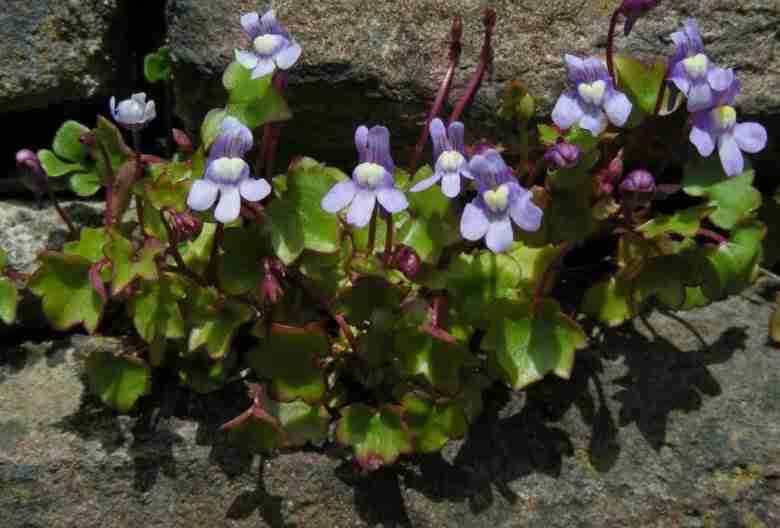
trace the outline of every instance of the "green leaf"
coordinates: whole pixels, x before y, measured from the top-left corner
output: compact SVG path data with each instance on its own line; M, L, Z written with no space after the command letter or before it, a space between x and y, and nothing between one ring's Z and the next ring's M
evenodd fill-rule
M276 325L267 337L261 338L258 346L251 349L247 357L247 361L257 375L270 380L272 391L276 398L283 401L289 401L299 398L309 402L318 402L323 396L326 389L324 374L319 365L319 359L330 352L327 338L322 332L312 329L293 327L283 327Z
M632 287L631 283L617 276L613 276L590 287L585 294L581 308L582 312L611 327L618 326L633 317L632 300Z
M678 211L671 215L662 215L655 218L638 227L637 230L644 233L648 238L654 238L666 234L673 233L678 234L684 237L690 237L695 236L700 227L701 221L717 209L715 206L697 206Z
M46 149L40 149L37 154L43 168L47 175L55 178L74 173L75 172L84 170L83 166L79 163L73 163L61 160L54 152Z
M618 54L614 56L614 61L619 90L626 94L636 109L640 110L647 115L653 115L657 99L661 86L665 82L667 65L665 60L657 59L650 64L628 56Z
M15 322L19 295L15 284L9 279L5 277L0 277L0 318L6 325L10 325Z
M766 232L765 226L759 222L743 223L735 228L728 242L703 251L704 262L702 271L703 275L702 291L710 300L716 300L739 293L752 283L755 279L761 259L762 246L761 242Z
M520 242L516 242L513 246L511 250L508 254L515 259L519 266L521 271L520 288L520 292L529 296L540 286L540 282L546 277L546 273L550 267L557 262L564 248L563 246L548 245L537 248L532 248L527 246Z
M435 402L428 396L420 392L409 392L403 397L402 404L405 411L404 418L415 440L416 452L425 453L438 452L449 440L461 438L465 435L468 429L468 421L462 408L455 402Z
M287 402L277 402L272 400L267 404L268 413L277 418L283 432L284 432L282 444L286 447L297 447L310 443L316 445L321 445L328 440L328 428L330 421L330 415L322 404L314 406L301 401Z
M712 156L685 165L682 185L684 192L691 196L704 198L709 206L715 206L716 210L710 215L710 220L716 225L724 229L731 229L761 205L761 193L751 185L755 176L753 170L748 169L741 174L730 178L726 176L717 157Z
M190 297L190 302L194 304L194 315L192 323L193 327L189 336L188 346L190 353L202 346L205 346L211 358L216 359L223 357L229 352L231 343L238 328L252 318L253 312L247 305L227 298L221 298L215 288L203 288Z
M502 303L501 317L496 318L485 336L482 346L488 351L488 368L516 390L521 389L536 381L540 380L547 374L551 372L560 377L568 379L573 366L575 350L584 347L587 341L586 337L579 325L562 313L557 302L551 299L544 299L535 306L523 303L509 302Z
M412 329L399 332L395 335L395 346L399 370L403 376L411 377L420 376L437 389L446 393L453 394L458 391L460 384L460 372L462 368L474 364L474 359L465 347L457 344L452 344L441 341L421 332Z
M96 263L104 259L104 247L110 240L109 236L105 228L95 228L83 227L80 232L80 240L65 243L63 251L65 254L81 256L92 263Z
M125 162L135 154L127 145L118 127L103 116L98 116L96 128L92 130L99 145L108 156L113 171L116 172L121 166ZM102 153L93 152L92 157L97 160L97 166L101 174L105 174L106 170Z
M182 253L182 257L186 265L191 269L198 273L203 273L207 268L213 246L216 229L216 223L204 223L201 232L197 238L186 246Z
M551 192L549 206L544 210L543 224L540 230L547 229L549 242L555 244L566 242L574 244L584 241L596 229L590 205L590 185L585 185L576 190L555 190Z
M314 282L316 289L329 299L334 298L339 290L343 289L346 285L347 279L347 275L345 271L345 261L349 256L349 244L343 244L341 252L338 253L326 254L305 251L298 262L298 267L302 274Z
M144 59L144 76L149 83L163 82L167 82L171 80L172 70L172 63L170 50L167 46L163 46L154 52L146 55Z
M204 149L208 149L217 137L219 135L224 119L227 115L227 110L220 108L209 110L206 115L200 129L201 137Z
M581 128L575 125L566 132L565 138L566 142L576 145L580 149L582 154L589 154L596 150L599 142L598 137L594 136L589 130ZM591 168L599 156L595 156L587 168ZM581 161L578 165L584 165Z
M271 255L260 227L253 225L240 229L228 229L224 231L223 246L224 251L219 269L220 284L228 294L241 294L257 290L265 274L262 259Z
M251 70L245 68L235 61L228 66L223 75L223 84L229 93L228 101L226 109L228 115L234 116L244 123L248 128L253 129L267 123L288 120L292 115L285 100L276 88L272 86L271 75L252 80L251 75Z
M551 126L543 124L538 124L537 127L539 135L540 142L546 146L551 146L557 143L560 136L559 132Z
M698 271L699 257L693 252L684 252L686 253L660 256L647 259L644 264L634 284L635 294L638 302L645 302L653 296L671 309L679 309L684 305L687 295L686 287L694 287L701 284L702 277Z
M7 262L7 252L1 248L0 249L0 271L4 270L6 266Z
M100 321L104 305L100 295L93 289L89 275L93 262L79 255L44 251L39 256L40 266L30 279L28 286L35 295L42 298L43 311L51 326L57 330L67 330L81 322L90 333L94 333Z
M107 405L121 412L128 412L135 404L140 397L150 392L151 388L150 367L143 361L134 357L115 355L104 351L94 350L87 359L87 373L89 381L90 390L95 394Z
M166 163L152 165L152 178L145 178L136 184L134 190L146 200L152 203L156 209L160 210L168 208L181 212L187 210L186 199L191 185L192 171L190 163L177 161Z
M82 197L88 197L93 195L98 192L102 185L102 180L99 174L94 170L87 172L78 172L72 175L69 181L69 186L73 192Z
M335 308L337 312L342 313L349 322L354 325L359 325L371 320L375 310L398 306L403 297L401 290L381 277L369 276L364 276L354 282L353 287L343 292L336 302Z
M54 152L61 158L68 161L79 163L85 161L87 154L87 150L80 140L82 136L91 131L87 127L73 120L68 120L59 128L55 135L52 147Z
M223 388L236 364L237 354L229 354L217 360L212 360L207 354L190 354L185 358L181 358L178 363L181 367L178 372L180 382L184 385L201 394L207 394Z
M132 242L116 232L112 232L110 241L104 246L104 254L112 264L112 296L122 291L132 282L139 277L148 280L156 280L158 275L155 259L165 248L160 242L154 239L148 239L139 250L135 253Z
M764 200L759 211L759 218L767 227L767 233L763 241L763 266L767 268L773 268L780 260L780 187L778 187L772 196Z
M338 217L321 209L321 200L336 182L345 176L338 169L329 168L306 157L290 169L287 180L287 192L279 199L272 201L266 210L267 216L267 231L270 236L272 246L279 259L286 264L290 264L298 258L304 249L325 253L337 252L340 247Z
M178 303L186 297L184 285L178 280L177 276L170 274L161 274L157 281L143 281L139 290L131 299L128 306L129 311L133 318L134 325L140 336L148 343L152 343L159 337L175 339L186 337L186 326Z
M385 466L393 464L401 454L407 454L412 452L413 448L412 438L401 418L399 411L392 407L386 406L376 410L366 405L358 403L341 409L341 418L338 423L336 435L339 442L354 448L357 462L365 469L373 471Z

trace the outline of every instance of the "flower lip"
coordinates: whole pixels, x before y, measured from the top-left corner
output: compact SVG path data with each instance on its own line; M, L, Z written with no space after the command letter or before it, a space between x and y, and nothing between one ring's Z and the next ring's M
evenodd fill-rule
M600 106L603 102L606 90L606 82L602 80L597 80L590 83L582 82L577 86L577 90L581 98L585 101L595 106Z
M733 128L736 124L736 116L737 118L736 110L731 106L723 105L714 108L711 112L715 126L720 130L727 130Z
M256 37L253 41L253 48L260 56L271 56L286 43L286 39L283 36L275 34L264 34Z
M488 208L495 213L499 213L505 211L507 208L509 200L509 196L510 190L507 184L501 184L494 190L488 190L483 193L483 199Z
M439 157L438 162L440 165L441 169L447 172L457 172L465 162L464 156L456 150L448 150L443 152Z
M223 183L236 183L242 179L248 166L244 160L240 158L221 157L213 161L210 173L211 179Z
M110 110L114 120L129 129L139 129L143 127L156 117L155 105L154 101L146 101L146 93L135 93L128 99L121 101L117 106L115 97L111 97L109 104Z
M703 53L699 53L693 56L688 57L682 61L685 70L691 78L698 79L702 78L707 74L708 66L708 59Z
M355 177L358 183L362 185L373 189L378 187L383 183L386 171L381 165L371 162L363 162L356 167L355 172Z

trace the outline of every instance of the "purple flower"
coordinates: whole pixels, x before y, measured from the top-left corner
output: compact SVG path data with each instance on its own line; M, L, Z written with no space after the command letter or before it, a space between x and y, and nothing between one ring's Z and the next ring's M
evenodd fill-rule
M187 200L188 207L196 211L203 211L209 209L217 199L219 192L219 201L214 212L215 219L222 223L230 223L239 217L242 197L251 202L260 201L272 191L269 183L262 179L251 179L249 165L241 158L252 148L253 140L251 131L235 118L229 116L224 119L221 131L210 150L203 178L193 182Z
M244 67L253 71L250 78L255 79L272 73L277 67L282 70L287 70L295 64L302 52L301 46L295 42L285 28L279 24L275 17L274 10L270 9L261 17L255 12L247 13L240 18L242 26L252 42L252 47L250 51L235 50L236 61Z
M624 33L627 37L629 35L633 26L638 18L658 6L661 0L624 0L619 9L626 18L624 26Z
M495 253L506 251L513 243L513 230L510 220L526 231L535 231L541 226L542 210L532 202L532 193L518 184L512 171L495 150L489 150L482 155L476 155L470 161L469 168L476 181L478 189L478 196L465 206L459 227L463 238L473 241L485 238L487 247Z
M627 175L620 185L620 189L625 192L642 193L650 193L654 192L656 187L654 178L652 174L645 170L640 169L633 171Z
M409 192L419 192L429 188L441 180L443 194L449 198L454 198L460 193L462 176L468 179L473 179L468 169L468 163L465 156L464 137L464 127L462 122L450 123L448 133L441 119L435 117L430 124L430 132L433 145L433 153L435 161L435 171L434 175L419 182L411 188Z
M713 107L714 91L724 91L732 84L734 77L732 70L715 67L704 53L704 48L696 19L688 19L685 23L683 30L673 33L671 37L676 47L668 67L669 74L668 78L687 98L687 108L690 113Z
M355 132L355 140L360 162L353 171L352 178L338 183L322 198L321 205L324 210L331 213L336 213L348 205L347 222L358 227L362 227L369 223L377 201L389 213L397 213L408 208L408 202L403 193L395 187L394 178L395 166L390 153L388 128L381 126L375 126L370 129L361 125Z
M571 55L565 55L569 80L575 85L575 89L563 93L559 98L553 110L552 117L556 125L564 130L575 124L597 136L607 128L607 120L618 127L624 125L631 113L632 105L626 96L616 89L604 64L596 58L581 59Z
M147 102L145 93L137 93L132 95L130 99L123 100L117 106L115 97L110 97L110 110L113 117L119 124L130 130L138 130L146 126L150 121L156 117L155 103L151 100Z
M572 168L578 163L580 155L580 150L576 145L565 142L559 142L552 146L545 152L544 157L545 161L553 167L557 169Z
M721 162L727 176L739 175L744 170L744 162L742 151L750 153L756 153L760 151L766 146L767 138L767 133L763 126L755 122L737 123L737 113L733 106L734 101L740 90L740 84L738 80L734 79L729 88L717 95L714 101L714 108L695 113L691 116L693 125L689 138L703 157L709 156L717 145Z

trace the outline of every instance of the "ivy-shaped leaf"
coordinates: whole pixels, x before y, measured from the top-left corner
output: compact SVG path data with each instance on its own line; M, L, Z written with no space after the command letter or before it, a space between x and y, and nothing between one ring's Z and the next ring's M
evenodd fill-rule
M618 326L634 316L632 298L633 284L619 274L592 286L586 291L581 308L582 312L611 327Z
M112 265L112 294L115 295L123 290L137 278L141 278L152 281L157 279L158 274L155 259L165 248L158 240L148 239L140 249L136 252L131 241L115 231L111 233L111 240L104 246L104 253Z
M277 400L290 401L300 398L308 402L318 402L323 396L326 389L324 374L318 361L329 352L329 343L327 338L320 330L296 327L284 327L274 324L269 335L265 337L263 327L254 333L260 337L259 345L251 349L247 357L247 361L257 375L270 380L272 392Z
M344 291L336 301L336 311L343 314L350 323L357 326L371 320L374 314L375 310L398 306L403 298L403 294L401 290L381 277L365 276L354 282L353 287Z
M699 259L695 252L690 251L677 254L660 256L651 258L645 261L639 274L634 283L635 297L638 303L642 303L654 297L671 309L680 309L684 304L687 297L687 287L694 287L700 285L702 281L702 277L698 270Z
M651 63L644 62L629 56L617 54L614 58L616 73L619 89L627 95L636 109L647 115L652 115L655 109L658 95L662 84L665 82L667 66L663 59L657 59Z
M253 310L245 304L228 298L221 298L218 292L213 288L201 288L195 295L191 295L190 302L194 304L192 322L193 327L189 335L188 346L190 353L204 345L212 359L217 359L223 357L229 352L231 343L238 328L252 318Z
M521 278L519 283L520 289L520 293L525 295L527 299L539 287L540 283L545 278L549 268L557 262L564 248L563 246L546 245L542 247L536 248L529 247L521 242L516 242L508 254L515 259L519 265L521 273Z
M266 210L267 216L267 230L275 253L283 263L290 264L298 258L304 249L325 253L337 252L340 246L338 217L323 210L320 205L323 197L339 179L347 177L337 169L329 168L309 158L304 158L290 169L287 179L287 190L281 198L271 202Z
M272 255L261 227L253 225L239 229L228 229L224 231L223 245L224 253L220 261L219 272L220 283L226 292L230 294L241 294L257 290L265 274L262 258Z
M715 156L711 156L685 166L682 187L685 193L691 196L704 198L709 206L713 206L717 208L709 217L714 224L724 229L730 230L741 221L761 206L761 194L752 184L754 177L754 171L750 169L745 170L742 174L732 177L727 177L723 171L720 161Z
M182 384L201 394L207 394L221 389L227 381L237 362L238 354L228 354L224 357L215 360L204 353L202 354L189 354L184 358L179 359L179 379Z
M19 296L16 285L9 279L5 277L0 277L0 318L6 325L10 325L16 320L16 316Z
M108 233L104 228L95 228L83 227L80 232L80 237L78 241L72 241L64 244L63 253L70 255L76 255L82 257L92 263L96 263L104 259L104 247L110 240Z
M413 436L415 445L415 451L421 453L437 452L450 440L461 438L467 433L468 423L464 410L455 401L439 402L420 392L409 392L404 397L401 404L404 409L404 420Z
M311 405L303 401L285 402L278 402L271 400L267 405L269 413L278 419L281 428L284 433L282 443L286 447L296 447L310 443L314 445L321 445L328 439L328 428L331 417L323 405Z
M755 279L761 259L762 247L761 242L765 235L766 230L764 225L755 221L737 226L734 230L728 242L703 251L704 262L702 272L703 276L702 291L710 300L716 300L739 293L752 283Z
M645 223L636 229L650 238L654 238L665 234L674 233L686 237L690 237L695 236L700 227L701 221L715 211L717 207L713 206L701 205L678 211L671 215L661 215Z
M147 54L144 58L144 76L149 83L163 82L167 82L171 80L172 72L172 62L169 46L163 46L154 52Z
M152 204L158 210L169 208L180 212L187 210L186 199L191 185L190 181L193 176L191 162L173 161L166 163L153 164L151 170L152 178L145 178L135 184L134 191Z
M96 350L91 352L87 360L86 368L91 391L95 394L107 405L121 412L128 412L135 404L140 397L148 393L151 389L151 376L149 366L141 359L128 356L115 355L109 352Z
M400 410L389 406L385 406L378 410L363 404L357 403L341 409L341 418L338 422L336 436L340 443L353 447L357 461L363 469L373 471L385 466L392 465L401 454L411 453L413 449L412 437L402 419Z
M175 274L162 273L157 281L142 281L139 291L134 294L128 305L129 312L133 318L135 328L141 337L148 343L152 343L159 338L176 339L186 337L186 326L178 303L186 297L186 287Z
M438 390L450 394L456 393L460 385L460 372L462 368L475 365L475 359L464 346L445 342L439 340L415 330L406 330L396 333L394 342L399 370L402 375L409 377L420 376Z
M234 116L244 123L249 129L255 129L263 124L291 119L292 115L284 98L272 84L272 80L270 75L255 79L251 78L251 71L236 62L232 62L223 73L223 85L229 93L226 110L228 115Z
M523 303L511 302L502 303L501 317L496 317L484 338L482 346L488 351L488 369L518 391L550 373L568 379L573 366L575 350L584 347L587 341L585 334L576 322L565 316L561 311L557 302L551 299L544 299L535 306Z

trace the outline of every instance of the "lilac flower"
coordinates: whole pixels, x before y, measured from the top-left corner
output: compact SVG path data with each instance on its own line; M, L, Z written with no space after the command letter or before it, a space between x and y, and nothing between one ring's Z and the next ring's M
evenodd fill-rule
M629 35L634 25L638 18L658 6L661 0L624 0L619 9L626 18L624 26L624 31L625 37Z
M473 179L468 169L468 163L465 156L464 137L464 127L462 122L454 122L449 125L449 130L447 131L441 119L435 117L430 124L430 132L433 145L433 153L435 161L435 171L434 175L419 182L411 188L409 192L419 192L429 188L441 180L443 194L449 198L454 198L460 193L462 176L468 179Z
M575 89L563 93L559 98L553 110L552 119L559 128L566 129L575 124L597 136L607 128L607 119L616 126L623 126L631 113L632 105L626 96L616 89L604 64L596 58L581 59L571 55L565 55L569 80L575 85Z
M705 157L711 155L717 143L722 165L727 176L739 175L744 170L744 162L742 151L750 153L756 153L760 151L766 146L767 138L767 133L763 126L755 122L737 123L737 113L733 106L734 101L740 90L740 83L735 78L728 89L718 94L713 102L714 108L695 113L691 116L693 125L690 134L690 140L695 146L700 154Z
M321 205L324 210L331 213L336 213L348 205L347 222L358 227L362 227L369 223L377 201L389 213L397 213L408 208L408 202L403 193L395 187L394 178L395 166L390 153L388 128L381 126L375 126L370 129L361 125L355 132L355 141L359 156L359 163L352 173L352 178L338 183L322 198Z
M302 52L301 46L293 40L287 30L279 24L275 17L274 10L270 9L261 17L255 12L247 13L241 17L241 24L252 42L252 51L235 50L236 59L243 67L252 70L251 78L255 79L272 73L277 67L282 70L288 70L296 63Z
M715 67L704 53L704 48L696 19L688 19L685 23L683 30L673 33L671 37L675 44L676 48L668 67L669 74L668 78L687 98L687 108L690 113L713 107L714 91L724 91L732 84L734 77L732 70Z
M544 155L544 160L553 167L557 169L572 168L578 163L580 155L580 150L576 145L565 142L559 142L549 148Z
M513 244L513 230L510 220L525 231L535 231L541 226L542 210L532 202L532 193L518 184L512 171L495 150L490 150L481 155L474 156L469 163L469 168L476 181L478 189L478 196L465 206L461 220L460 229L463 238L473 241L485 238L487 247L495 253L506 251Z
M219 192L219 201L214 212L215 219L222 223L229 223L237 219L239 215L242 197L251 202L260 201L272 191L269 183L262 179L251 179L249 165L241 158L252 148L253 140L251 131L235 118L229 116L224 119L221 131L210 150L203 179L194 181L187 199L188 206L195 211L203 211L209 209L217 199Z
M113 117L119 124L130 130L139 130L147 125L150 121L156 117L155 103L151 100L147 102L145 93L137 93L132 95L130 99L123 100L117 106L115 97L110 97L110 110Z
M640 193L650 193L654 192L656 187L654 178L652 174L645 170L639 169L633 171L627 175L620 185L620 189L625 192Z

